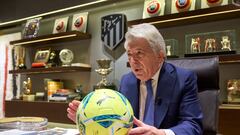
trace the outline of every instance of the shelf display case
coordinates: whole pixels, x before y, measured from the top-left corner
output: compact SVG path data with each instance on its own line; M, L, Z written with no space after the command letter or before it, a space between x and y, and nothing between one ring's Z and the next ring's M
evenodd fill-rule
M185 52L186 54L199 53L204 53L219 52L226 51L226 52L235 50L236 48L236 34L235 30L223 30L225 31L221 31L211 32L201 33L191 34L185 35L185 43L186 41Z
M166 53L167 57L177 57L179 53L178 52L178 41L175 39L167 39L165 40L166 48Z
M228 94L227 99L228 103L240 103L240 79L231 79L233 80L228 80L227 85L227 92Z

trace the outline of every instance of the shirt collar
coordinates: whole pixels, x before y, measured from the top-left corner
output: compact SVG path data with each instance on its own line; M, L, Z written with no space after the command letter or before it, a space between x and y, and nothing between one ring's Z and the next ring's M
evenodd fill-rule
M163 64L161 62L160 67L151 79L156 80L154 81L158 81L159 77L159 74Z
M158 81L159 77L159 74L162 67L163 63L160 63L160 66L156 73L153 75L154 76L150 78L153 80L154 80ZM145 81L140 81L141 84L145 84Z

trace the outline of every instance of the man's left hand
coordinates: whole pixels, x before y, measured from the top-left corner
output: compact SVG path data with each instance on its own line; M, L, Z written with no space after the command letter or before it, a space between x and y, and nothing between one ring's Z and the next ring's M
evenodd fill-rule
M153 126L148 126L150 125L145 124L141 121L137 119L136 120L135 116L133 121L136 126L137 124L137 127L132 129L128 132L128 135L166 135L164 131L162 129L158 129Z

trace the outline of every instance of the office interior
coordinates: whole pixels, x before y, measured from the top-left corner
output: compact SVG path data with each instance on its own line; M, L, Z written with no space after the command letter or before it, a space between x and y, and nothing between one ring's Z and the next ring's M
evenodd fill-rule
M29 116L44 117L48 119L49 128L57 127L72 128L76 128L76 124L67 118L67 108L70 100L58 101L48 101L48 80L55 82L55 85L62 85L61 89L73 92L80 91L78 99L80 100L86 95L93 90L103 77L96 70L100 68L97 60L110 59L109 68L113 69L106 76L107 80L114 85L117 91L122 75L131 71L128 63L128 59L122 42L112 48L105 45L102 40L102 18L109 15L119 14L125 16L126 26L129 27L132 25L143 23L150 23L156 26L166 41L170 44L172 52L168 55L167 60L176 59L182 59L192 57L204 58L213 56L219 58L219 100L217 133L224 135L237 135L238 131L240 118L239 114L240 110L240 94L236 96L237 100L232 100L229 93L229 85L239 82L238 90L240 91L240 76L239 72L240 64L240 26L240 8L238 0L222 0L222 4L211 6L207 5L205 0L192 0L192 4L188 11L180 11L174 8L174 4L175 0L159 0L163 9L156 15L149 16L145 8L147 0L85 0L81 1L75 0L70 1L66 0L42 1L8 1L3 1L0 7L0 42L1 54L7 51L5 45L10 50L16 47L23 48L24 58L23 63L25 67L19 70L17 58L7 59L12 53L7 54L6 57L2 56L2 60L0 72L1 76L1 94L2 111L0 117L16 117ZM231 46L231 50L222 51L220 46L215 52L207 52L203 49L196 53L191 52L192 39L199 36L202 40L202 46L206 45L206 39L215 38L217 46L222 45L223 35L227 35ZM38 62L37 54L45 51L54 51L57 56L53 63L57 65L42 66L34 68L33 64ZM85 23L86 26L82 33L72 28L75 14L84 14L86 18ZM26 25L28 20L39 18L37 25L40 27L36 30L36 36L23 38L26 34ZM68 66L62 66L63 61L59 55L62 50L71 50L73 57ZM34 97L27 96L24 101L23 92L26 88L29 80L31 84L31 93ZM65 23L63 31L55 33L59 19ZM5 65L9 65L7 69Z

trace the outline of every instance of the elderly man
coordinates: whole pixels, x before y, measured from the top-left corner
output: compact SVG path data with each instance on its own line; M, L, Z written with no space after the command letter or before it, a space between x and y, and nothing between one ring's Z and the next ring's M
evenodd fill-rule
M160 33L153 25L147 24L140 24L131 27L125 35L126 41L124 45L127 53L132 72L127 74L122 77L120 85L120 92L128 98L134 110L134 123L136 127L130 130L128 134L131 135L202 135L202 114L197 93L197 77L193 72L180 68L166 62L165 61L166 53L164 40ZM74 101L69 104L68 113L68 117L74 121L75 121L77 107L81 103L78 101Z

